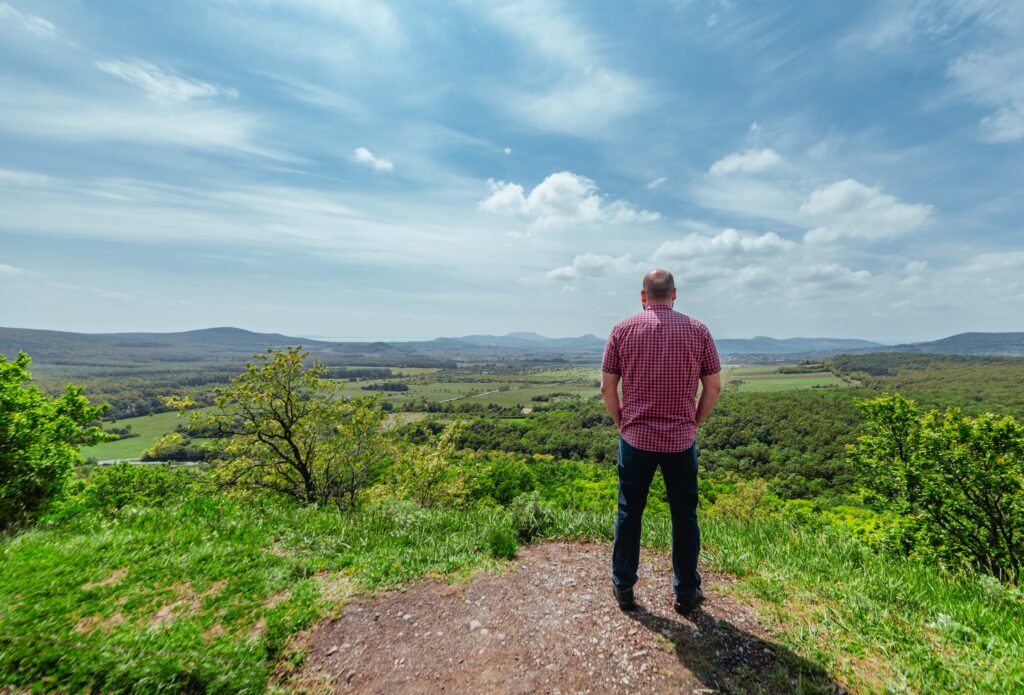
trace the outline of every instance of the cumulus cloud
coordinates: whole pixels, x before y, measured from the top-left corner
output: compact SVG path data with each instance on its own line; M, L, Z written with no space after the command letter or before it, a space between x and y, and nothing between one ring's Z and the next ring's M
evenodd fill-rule
M827 244L846 240L851 241L868 242L890 239L916 231L930 220L932 209L930 205L905 203L894 196L884 193L877 187L868 187L853 179L847 179L817 189L810 194L799 210L801 217L816 226L805 234L804 239L807 243Z
M742 152L731 154L715 162L710 168L708 173L713 176L727 176L735 174L757 174L771 169L782 163L782 157L773 150L767 149L749 149Z
M810 265L798 272L796 279L809 283L824 289L830 288L839 289L865 285L871 281L873 275L867 270L853 271L846 267L836 263Z
M489 180L491 195L479 203L479 209L490 213L525 217L532 220L532 227L540 229L599 224L624 224L650 222L661 218L658 213L636 208L626 201L609 201L598 193L598 187L594 181L567 171L550 174L527 194L521 184Z
M364 147L359 147L354 150L353 155L356 161L366 165L378 171L393 171L394 167L393 163L389 160L385 158L375 156L371 151Z
M659 262L700 257L728 255L767 255L786 251L796 248L795 242L784 239L774 232L769 232L759 235L741 233L734 229L726 229L715 235L709 236L695 233L678 240L667 241L660 246L652 256L652 260Z
M637 266L629 254L618 257L588 253L575 256L571 264L553 269L546 274L547 279L557 281L570 281L585 277L600 277L635 270Z
M5 19L10 21L21 29L41 38L52 39L57 37L57 31L55 25L47 20L37 16L20 12L6 2L0 2L0 19Z
M237 97L237 91L187 77L140 59L130 60L109 60L96 62L97 69L122 80L146 93L152 98L165 101L185 102L194 99L222 96Z

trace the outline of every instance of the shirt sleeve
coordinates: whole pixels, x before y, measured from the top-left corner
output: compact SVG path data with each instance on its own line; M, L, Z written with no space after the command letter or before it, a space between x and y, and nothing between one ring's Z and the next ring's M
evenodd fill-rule
M709 330L704 326L704 344L700 364L701 371L700 376L705 376L717 373L721 371L720 361L716 346Z
M615 330L613 329L609 335L605 348L602 363L602 371L621 375L621 365L617 349Z

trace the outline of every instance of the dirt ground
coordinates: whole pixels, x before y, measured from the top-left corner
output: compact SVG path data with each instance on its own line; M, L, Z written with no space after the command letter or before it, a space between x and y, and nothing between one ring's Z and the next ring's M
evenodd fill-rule
M687 618L673 612L670 560L664 555L644 552L636 593L640 611L620 612L610 592L610 547L575 543L546 543L522 548L512 570L500 574L486 573L454 586L433 579L347 605L341 617L316 625L305 637L308 653L300 671L286 681L291 688L313 692L364 693L484 693L507 694L617 693L818 692L845 693L842 687L817 666L773 642L750 608L718 590L731 579L711 572L704 572L705 605Z

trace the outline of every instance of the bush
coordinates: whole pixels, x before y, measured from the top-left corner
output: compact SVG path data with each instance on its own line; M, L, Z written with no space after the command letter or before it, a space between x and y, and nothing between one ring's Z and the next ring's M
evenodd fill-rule
M512 501L508 507L512 522L512 526L519 539L523 542L528 543L535 537L543 533L553 524L553 512L541 504L539 492L535 490L529 493L521 494Z
M28 384L32 377L27 368L32 360L21 352L15 360L9 362L4 355L0 355L0 530L19 522L34 519L62 490L74 464L79 461L79 447L117 438L87 425L98 420L107 406L91 406L79 387L68 385L64 394L58 398L51 398L34 386Z
M1024 428L1011 417L999 418L987 412L973 419L955 408L942 413L934 410L919 417L916 404L897 395L859 402L867 419L869 434L859 438L856 446L850 446L850 459L861 473L864 483L884 505L907 521L903 539L912 542L922 554L952 565L968 564L1012 582L1024 575Z
M187 470L173 469L166 465L147 465L120 463L96 471L85 487L84 498L87 506L93 509L114 512L131 505L150 506L183 498L199 484Z
M485 541L488 550L491 556L496 559L511 559L515 558L518 549L518 545L515 533L511 529L504 526L493 526L488 531Z

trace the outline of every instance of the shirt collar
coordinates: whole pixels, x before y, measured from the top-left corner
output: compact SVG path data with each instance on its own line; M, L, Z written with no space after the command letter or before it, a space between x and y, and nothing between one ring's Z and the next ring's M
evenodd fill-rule
M663 304L652 304L644 308L648 310L658 310L673 311L673 308L671 306Z

